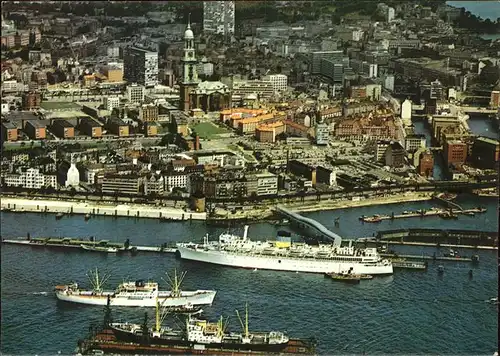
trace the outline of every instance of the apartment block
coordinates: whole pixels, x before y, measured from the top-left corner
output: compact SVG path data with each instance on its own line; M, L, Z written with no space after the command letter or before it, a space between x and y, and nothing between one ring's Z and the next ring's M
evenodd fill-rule
M25 133L29 136L30 139L36 140L41 139L45 139L46 137L46 125L38 121L34 120L29 120L25 122L24 129Z
M2 122L2 140L3 142L8 141L12 142L17 141L18 137L18 130L17 126L10 122Z

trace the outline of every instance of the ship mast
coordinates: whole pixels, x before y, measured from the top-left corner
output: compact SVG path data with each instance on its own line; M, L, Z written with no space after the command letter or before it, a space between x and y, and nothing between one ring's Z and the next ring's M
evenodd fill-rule
M99 276L99 273L97 268L96 267L95 272L91 270L87 273L87 277L88 277L92 286L94 292L98 292L98 293L102 292L102 287L110 277L109 273L104 275L101 279Z
M156 332L160 332L161 321L160 320L160 315L159 306L158 295L156 295L155 312L156 328Z
M249 337L248 318L248 303L246 303L245 322L244 324L237 309L236 312L236 313L241 325L245 335L245 338L248 339Z
M181 293L180 287L183 281L186 274L186 272L181 273L181 275L177 277L177 272L175 268L174 270L174 276L173 281L167 273L166 274L168 279L171 286L171 295L174 297L178 297L182 294Z

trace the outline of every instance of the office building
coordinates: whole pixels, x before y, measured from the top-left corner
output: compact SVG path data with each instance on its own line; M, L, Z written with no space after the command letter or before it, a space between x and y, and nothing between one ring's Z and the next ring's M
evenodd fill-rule
M45 139L46 137L46 125L36 120L29 120L25 123L24 128L24 132L28 135L30 139Z
M104 108L109 111L112 112L114 108L119 108L120 104L120 100L119 97L104 97L103 102Z
M9 141L14 142L12 141L17 141L18 137L18 129L16 125L15 125L11 122L2 122L2 142Z
M420 154L418 170L418 172L421 176L428 177L432 177L433 173L434 162L434 158L432 152L430 151L425 151Z
M127 86L127 98L129 102L129 103L136 104L142 104L144 100L145 94L145 90L144 86L135 84L134 84Z
M467 156L467 144L463 142L456 140L451 140L444 143L444 156L446 163L448 167L451 165L456 166L465 163Z
M125 49L124 60L124 76L127 81L131 83L137 83L145 86L146 87L152 87L158 85L158 52L143 49L136 47L129 47Z
M414 152L421 148L425 148L426 146L426 139L425 135L421 134L420 135L416 134L412 134L414 135L407 135L405 139L405 147L406 151L410 152Z
M315 130L316 142L317 145L328 145L329 141L330 133L330 128L328 124L324 123L318 123L316 126Z
M225 36L234 34L235 28L235 5L234 1L204 1L203 6L203 31L207 33L213 33L225 35Z
M490 138L484 137L478 137L474 142L471 153L473 162L476 167L483 169L493 169L498 168L500 150L499 141Z
M276 75L271 75L270 74L269 79L272 84L274 92L278 92L280 93L286 91L287 87L287 76L283 74L274 74Z

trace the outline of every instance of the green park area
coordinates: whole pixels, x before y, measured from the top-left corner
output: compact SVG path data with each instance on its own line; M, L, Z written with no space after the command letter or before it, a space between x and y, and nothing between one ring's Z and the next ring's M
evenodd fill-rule
M225 129L217 126L212 123L208 122L202 122L198 123L192 127L193 131L194 131L203 139L210 139L217 135L226 133L229 132Z
M80 109L80 106L74 103L70 102L42 102L40 105L42 109L49 110L55 110L74 109Z

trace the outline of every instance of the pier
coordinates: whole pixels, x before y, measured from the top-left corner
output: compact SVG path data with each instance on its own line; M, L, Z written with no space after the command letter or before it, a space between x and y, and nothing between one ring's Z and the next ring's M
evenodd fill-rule
M305 229L310 228L318 237L318 235L324 239L328 240L336 246L340 246L342 242L342 238L340 236L329 230L324 226L318 222L314 220L293 212L281 206L277 206L275 210L292 223L300 228Z
M122 243L107 242L103 245L103 240L94 241L71 238L56 238L47 237L43 238L34 238L28 239L24 238L12 239L2 239L2 244L7 244L46 248L58 248L85 251L81 245L91 246L95 245L99 246L114 247L120 249L120 252L135 252L158 253L176 253L176 248L170 245L156 246L139 246L131 245L127 247Z
M425 211L425 210L413 212L409 212L405 214L380 215L376 215L372 217L367 217L363 216L359 219L364 222L375 223L380 222L384 220L390 220L408 218L420 217L441 216L444 218L453 218L459 215L465 215L472 216L476 214L486 212L486 209L481 208L463 209L449 209L449 210L433 208L433 209Z
M22 212L47 213L76 214L94 216L128 217L147 218L174 221L201 220L206 220L206 213L186 212L181 209L135 204L111 203L103 204L73 201L43 200L23 198L14 198L2 197L1 202L1 211Z
M410 245L452 247L487 249L498 249L498 232L486 231L467 230L449 229L445 230L441 229L415 228L409 229L401 229L384 231L380 231L373 237L367 240L375 240L379 243L386 244L403 244Z

